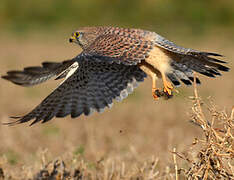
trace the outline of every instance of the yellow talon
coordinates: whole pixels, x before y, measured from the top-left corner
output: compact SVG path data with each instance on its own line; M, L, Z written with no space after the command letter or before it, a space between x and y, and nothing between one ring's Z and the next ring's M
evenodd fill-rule
M168 94L168 95L172 95L172 93L171 89L167 88L164 87L164 92Z
M172 93L173 87L171 83L166 80L165 76L162 76L163 78L164 89L163 89L165 93L169 94L167 95L172 95Z

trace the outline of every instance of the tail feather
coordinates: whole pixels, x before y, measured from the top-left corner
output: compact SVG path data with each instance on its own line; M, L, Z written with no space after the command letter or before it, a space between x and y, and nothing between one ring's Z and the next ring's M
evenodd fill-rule
M192 83L188 77L181 71L178 70L174 70L174 74L185 84L188 85L192 85Z
M185 60L186 59L190 58L190 62L192 59L193 63L198 62L201 64L211 66L209 67L213 67L221 71L229 71L229 68L223 65L219 64L220 63L225 64L223 63L228 63L226 62L209 56L224 57L221 55L216 53L204 52L190 52L185 56Z
M212 77L220 76L222 74L218 71L229 71L229 68L220 64L218 64L223 62L225 61L220 62L219 60L202 55L189 55L187 56L182 57L180 63L189 68L193 70L194 71L198 72L207 76ZM212 58L212 62L211 60Z
M222 55L215 53L193 51L189 52L185 55L179 56L175 54L172 57L173 60L171 62L172 71L168 76L168 77L172 82L174 84L173 82L175 78L177 78L185 84L187 85L191 85L194 80L193 71L197 72L206 76L215 78L217 76L221 76L220 70L221 71L229 71L229 68L225 66L220 64L221 63L227 63L224 61L222 61L218 59L210 57L211 56L222 57ZM196 83L199 84L201 83L199 79L197 77L196 79Z
M209 52L200 52L200 54L207 56L212 56L223 57L223 55L217 53ZM220 62L227 63L223 61L222 61Z
M206 59L211 62L219 63L226 64L227 62L214 58L206 56Z
M174 86L179 87L181 84L175 75L176 74L170 73L168 73L167 76L171 82L172 82Z
M201 83L200 79L196 77L195 81L197 85L198 84L202 84ZM189 77L189 78L193 83L194 81L194 77Z
M176 61L172 61L171 64L172 69L174 69L170 72L172 73L167 74L167 76L175 86L179 86L180 85L180 81L179 83L178 79L186 85L192 85L193 81L194 83L194 78L192 69L191 69L184 65L179 63ZM196 83L199 84L200 84L200 81L197 77L196 79Z

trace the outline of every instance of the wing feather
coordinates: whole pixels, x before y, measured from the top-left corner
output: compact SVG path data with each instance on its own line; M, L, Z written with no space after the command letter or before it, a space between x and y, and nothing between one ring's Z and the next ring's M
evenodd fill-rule
M7 75L2 76L2 78L10 81L15 84L23 86L31 86L39 84L44 82L55 76L58 76L63 72L64 76L61 76L60 77L60 78L64 77L67 73L66 69L67 70L75 62L72 58L72 60L67 60L60 63L54 62L44 62L43 61L42 66L28 67L24 68L24 70L20 71L9 71L8 70ZM60 79L59 78L55 78L58 79Z
M111 107L114 99L122 99L126 97L136 86L136 82L142 82L147 75L137 66L127 66L122 64L103 62L95 61L95 60L80 56L77 60L79 64L79 68L66 80L37 106L37 107L27 114L25 116L19 117L17 121L10 123L10 125L32 121L31 125L41 121L43 123L44 123L50 120L54 117L64 117L70 114L72 118L80 116L81 114L88 115L94 111L101 112L107 107Z

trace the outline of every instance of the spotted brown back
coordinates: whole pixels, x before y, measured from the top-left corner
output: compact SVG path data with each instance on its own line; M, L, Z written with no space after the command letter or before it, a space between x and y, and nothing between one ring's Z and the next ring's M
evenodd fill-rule
M84 54L89 55L99 58L105 58L109 60L128 65L134 65L140 62L146 58L148 57L150 51L153 47L153 43L152 41L147 39L140 35L145 33L141 29L141 33L137 32L140 30L119 28L106 27L101 31L98 32L102 32L97 38L88 48L84 49Z

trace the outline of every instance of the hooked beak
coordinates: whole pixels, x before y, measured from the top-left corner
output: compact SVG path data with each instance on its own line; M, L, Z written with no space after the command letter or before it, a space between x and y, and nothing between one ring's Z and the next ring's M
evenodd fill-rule
M74 35L73 35L69 38L69 42L72 43L76 41L76 39Z

